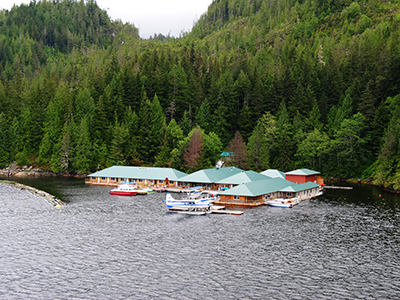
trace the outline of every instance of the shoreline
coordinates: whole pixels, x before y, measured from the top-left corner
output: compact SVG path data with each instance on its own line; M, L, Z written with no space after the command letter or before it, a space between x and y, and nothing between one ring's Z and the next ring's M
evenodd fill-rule
M86 178L88 174L82 174L80 173L76 174L72 174L67 172L59 173L55 173L50 171L42 170L43 169L29 167L29 168L25 167L24 168L20 168L11 170L7 168L5 169L0 170L0 176L5 177L19 177L17 178L24 177L67 177Z
M15 188L22 190L24 190L34 195L43 197L48 203L57 208L61 208L62 205L66 204L61 200L50 194L46 192L33 187L28 186L14 181L4 180L0 180L0 184L2 184Z
M0 176L11 178L9 177L18 177L16 178L25 177L69 177L82 178L86 178L88 174L82 174L80 173L76 174L72 174L68 172L56 173L38 168L33 169L31 165L30 167L15 168L8 168L0 170ZM400 194L400 189L395 189L386 187L383 185L374 184L372 181L367 181L359 179L357 180L352 179L334 178L324 178L325 181L341 182L345 182L358 184L373 185L381 188L388 192Z
M328 182L346 182L355 184L370 185L375 186L381 188L385 191L396 194L400 194L400 189L395 189L386 187L383 185L374 184L372 181L359 180L349 179L342 179L328 178L330 179L325 178L324 180Z

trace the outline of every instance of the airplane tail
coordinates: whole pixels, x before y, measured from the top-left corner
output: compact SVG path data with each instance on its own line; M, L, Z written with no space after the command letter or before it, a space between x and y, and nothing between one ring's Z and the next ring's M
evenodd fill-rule
M165 198L166 203L169 203L175 199L169 194L171 193L167 192L166 195L166 200Z

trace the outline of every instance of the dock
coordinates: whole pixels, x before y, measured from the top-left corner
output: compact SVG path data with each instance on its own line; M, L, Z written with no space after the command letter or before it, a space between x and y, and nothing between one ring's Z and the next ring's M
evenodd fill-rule
M211 213L220 214L238 215L242 215L244 213L243 211L231 210L226 210L226 207L224 206L218 206L214 205L212 206L211 207ZM182 211L187 210L187 208L179 207L172 207L174 208L169 208L170 211Z
M226 210L226 207L224 206L218 206L214 205L211 207L211 211L212 213L221 214L240 215L241 215L245 212L242 211L232 210Z
M324 186L324 188L331 189L344 189L348 190L353 189L353 187L337 186Z

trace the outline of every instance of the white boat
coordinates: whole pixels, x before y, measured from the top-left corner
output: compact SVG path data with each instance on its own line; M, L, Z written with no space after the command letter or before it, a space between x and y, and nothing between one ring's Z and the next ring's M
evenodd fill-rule
M296 198L287 199L285 198L279 198L272 200L268 200L266 203L271 206L275 207L290 208L299 203L298 199Z
M137 190L136 186L127 184L123 184L119 185L110 191L109 193L112 195L119 195L128 196L132 196L137 194Z
M192 199L185 199L179 200L175 199L167 192L165 201L168 208L172 211L174 211L180 213L195 215L201 215L211 213L211 208L212 204L210 203L205 203L200 200Z

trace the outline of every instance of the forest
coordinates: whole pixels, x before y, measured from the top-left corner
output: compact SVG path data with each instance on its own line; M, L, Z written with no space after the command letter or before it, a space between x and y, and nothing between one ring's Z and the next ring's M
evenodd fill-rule
M174 37L157 34L147 40L139 38L139 30L132 24L114 20L92 0L42 0L0 11L0 167L4 168L15 162L19 165L32 165L58 173L88 173L114 165L132 165L170 167L187 172L213 167L224 151L230 154L226 164L257 171L273 168L287 172L296 168L308 168L320 171L324 177L368 180L376 184L396 189L400 188L400 18L398 1L302 0L214 0L190 31Z

